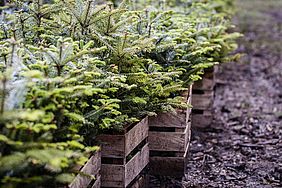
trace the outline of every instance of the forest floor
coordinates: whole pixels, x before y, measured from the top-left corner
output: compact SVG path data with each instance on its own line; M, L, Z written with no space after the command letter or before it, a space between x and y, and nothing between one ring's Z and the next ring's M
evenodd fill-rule
M194 188L214 187L218 188L222 187L231 188L236 187L261 188L282 187L282 0L237 0L238 14L234 22L238 28L245 36L240 39L238 52L246 54L240 61L228 63L220 66L220 69L216 75L216 91L214 105L214 120L210 128L202 130L192 130L192 139L190 147L190 153L188 161L188 172L182 181L170 179L161 179L155 187L171 188L184 187L196 187Z

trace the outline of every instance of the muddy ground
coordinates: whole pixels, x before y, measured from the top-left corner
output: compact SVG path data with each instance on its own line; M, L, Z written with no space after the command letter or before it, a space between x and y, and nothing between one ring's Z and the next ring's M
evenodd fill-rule
M239 13L234 22L242 33L246 36L239 41L239 47L238 52L247 54L238 62L233 62L222 65L216 75L216 90L214 106L214 119L213 123L209 129L199 130L193 130L188 166L188 172L183 180L164 179L154 180L150 187L219 187L236 187L261 188L282 187L282 57L282 0L236 0Z

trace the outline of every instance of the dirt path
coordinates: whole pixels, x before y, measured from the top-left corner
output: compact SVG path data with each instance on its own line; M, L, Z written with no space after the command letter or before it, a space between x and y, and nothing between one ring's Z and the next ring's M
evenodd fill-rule
M245 36L240 42L239 51L247 55L238 63L229 63L222 66L216 76L217 80L216 94L214 106L215 115L215 119L211 129L193 131L193 135L188 166L188 173L182 185L185 187L244 187L253 188L282 187L282 57L282 1L278 0L238 0L237 3L240 13L237 17L236 23Z
M216 76L217 81L214 108L215 117L211 128L203 130L193 130L191 146L188 167L188 173L185 178L181 181L170 179L162 179L156 180L157 183L150 187L174 188L191 187L202 188L206 187L223 188L263 188L282 187L282 0L236 0L238 10L238 14L235 23L239 29L245 36L239 41L240 45L238 51L246 54L239 63L234 62L222 65Z

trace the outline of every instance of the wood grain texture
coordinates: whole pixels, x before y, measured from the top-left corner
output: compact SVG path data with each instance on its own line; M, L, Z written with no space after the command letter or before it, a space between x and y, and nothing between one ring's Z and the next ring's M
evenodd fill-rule
M191 108L187 108L189 109L177 109L175 113L174 112L160 113L156 116L152 116L148 117L148 121L149 127L166 127L185 128L190 116L191 112ZM186 103L191 105L192 103L192 84L183 94L182 92L182 96L186 98L185 101Z
M102 134L97 137L97 141L98 139L100 143L101 141L101 149L102 157L119 157L124 158L125 156L125 139L124 135L114 135Z
M81 174L77 175L73 182L71 183L69 187L72 188L78 188L87 187L90 183L92 180L92 178L90 176L98 177L100 172L101 166L101 152L97 152L92 156L91 156L84 166L83 166L81 170Z
M141 171L148 165L149 161L149 148L147 143L142 149L142 150L135 155L125 166L125 186L129 185L132 180L134 180L134 178L138 176Z
M101 171L102 183L102 187L122 187L124 188L131 183L132 180L137 177L142 170L148 165L149 161L149 151L148 144L146 144L143 148L132 157L127 163L123 165L107 164L102 164Z
M181 94L182 97L184 97L184 102L186 102L190 103L188 102L192 94L192 84L186 89L188 90L183 91Z
M176 127L181 128L186 127L186 111L182 110L178 110L177 113L161 113L156 116L153 116L149 117L149 126L156 127Z
M206 69L204 75L201 77L204 79L196 81L193 85L193 89L200 90L214 90L215 84L216 84L215 79L215 75L219 68L218 65L216 65L208 69Z
M144 174L142 175L135 180L134 181L131 185L131 186L128 187L133 188L148 188L149 186L149 176L146 174Z
M212 108L214 97L214 91L208 90L203 92L205 93L203 94L193 94L192 97L192 103L193 109L196 109L207 110Z
M92 187L93 188L100 188L101 186L101 175L99 175L96 180Z
M189 98L187 100L187 104L191 106L192 104L192 86L191 84L190 89ZM189 121L192 109L190 106L186 111L186 122L188 122Z
M201 80L199 80L194 83L193 88L193 89L198 90L213 90L215 86L215 81L213 77L211 78L205 78L205 77Z
M207 110L206 112L205 110L203 114L192 114L191 119L192 119L191 124L192 122L192 127L202 128L206 128L206 127L210 126L211 122L212 124L213 118L212 111Z
M101 144L102 157L115 158L113 157L120 158L124 158L139 144L147 137L148 137L148 118L146 117L138 123L134 125L135 126L126 133L122 135L117 135L103 134L98 136L97 139ZM126 132L125 130L122 132Z
M149 144L150 150L157 151L170 151L181 152L185 152L185 150L190 141L191 131L191 122L188 122L186 128L183 132L164 132L150 131L149 134Z
M191 122L189 122L188 121L187 126L185 133L185 139L184 148L188 149L186 148L189 147L190 142L191 138Z
M165 151L182 151L184 150L185 140L185 133L173 132L150 132L149 134L149 138L150 150Z
M148 119L147 117L145 118L131 129L128 133L125 134L125 156L126 156L137 146L146 138L148 137L148 129L149 131L148 123Z
M124 165L106 164L102 164L101 171L101 186L104 187L124 187L124 179L125 181L124 172Z
M154 156L156 157L150 157L150 173L151 175L170 176L179 178L183 177L186 171L187 159L187 153L182 157L160 157Z

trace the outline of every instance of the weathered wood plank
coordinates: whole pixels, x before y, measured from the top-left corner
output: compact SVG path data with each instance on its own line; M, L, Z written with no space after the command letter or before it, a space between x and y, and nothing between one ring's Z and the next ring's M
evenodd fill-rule
M215 75L218 70L218 66L216 65L208 69L206 69L204 75L201 77L204 79L196 81L193 86L193 89L202 90L214 90L215 84Z
M148 118L146 117L138 123L133 126L127 133L120 135L103 134L98 136L97 139L101 144L102 157L117 157L124 158L139 144L148 136ZM124 132L126 132L125 129Z
M187 148L189 146L191 138L191 122L188 122L187 125L185 133L185 141L184 145L185 143L184 148Z
M185 138L186 132L178 133L180 132L154 132L150 131L149 134L149 142L150 150L161 151L184 151L185 147Z
M126 156L137 146L146 138L148 137L148 129L149 131L148 123L148 119L147 117L145 118L132 128L129 132L125 134L125 156Z
M208 110L206 111L204 111L203 114L192 114L191 119L192 119L191 124L192 122L192 127L202 128L206 128L207 127L212 123L213 119L212 111Z
M199 80L194 83L193 88L193 89L200 90L213 90L215 85L215 81L214 78L207 78L203 77L202 80Z
M191 85L186 89L188 90L183 91L181 94L182 97L184 97L184 102L190 103L189 102L189 100L192 94L192 85Z
M102 180L102 187L125 187L129 184L130 184L132 180L137 177L142 170L148 165L149 161L149 148L147 143L143 148L132 157L127 163L123 165L107 164L102 164L101 170Z
M78 174L74 180L70 185L69 187L72 188L76 188L87 187L90 183L92 180L91 176L98 176L101 168L101 152L99 151L89 158L89 159L86 163L82 168L81 171L80 169L81 174Z
M192 103L193 109L200 109L207 110L212 108L214 96L214 92L210 90L206 91L205 90L203 94L193 94L192 99Z
M125 177L124 178L125 170L124 165L106 164L102 164L101 171L101 186L104 187L124 187L124 183Z
M185 128L191 113L191 108L187 108L189 109L177 109L175 113L171 112L164 113L160 113L156 116L150 116L148 119L149 127L166 127ZM192 84L187 90L187 91L182 94L185 98L186 96L186 103L191 105L192 101Z
M186 122L188 122L189 121L192 109L190 106L186 111ZM191 107L192 103L192 91L191 89L191 94L188 100L187 101L187 105L188 103Z
M177 127L181 128L186 127L186 111L182 110L178 110L177 113L161 113L156 116L152 116L148 118L149 120L149 126L156 127Z
M100 188L101 186L101 175L99 175L96 180L92 187L93 188ZM84 187L83 186L83 188L84 188Z
M144 174L142 175L135 180L133 181L136 181L132 183L131 186L128 187L133 188L148 188L149 178L150 177L146 174Z
M180 177L184 176L186 169L187 159L187 155L182 156L184 157L150 157L150 174L154 175L169 176L176 177Z
M115 135L101 134L103 135L99 135L97 138L98 141L101 142L101 149L102 157L125 157L125 139L124 135Z
M146 167L149 162L149 148L147 143L129 162L125 165L125 187L130 184L131 181L135 179L134 178L138 176L141 171Z

